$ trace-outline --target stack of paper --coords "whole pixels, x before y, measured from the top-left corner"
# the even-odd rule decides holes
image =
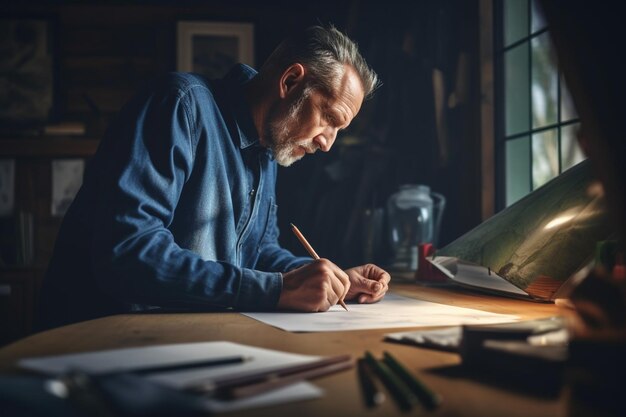
[[[162,345],[145,347],[120,349],[74,354],[23,359],[18,362],[20,367],[53,375],[58,375],[76,369],[93,374],[115,372],[159,365],[159,366],[240,355],[250,359],[240,363],[220,366],[150,374],[147,378],[174,388],[182,389],[203,382],[234,374],[244,373],[308,363],[321,359],[317,356],[301,355],[253,347],[230,342],[214,342]],[[321,397],[323,391],[308,382],[299,382],[284,388],[280,388],[267,393],[244,399],[228,401],[206,399],[207,411],[227,411]]]

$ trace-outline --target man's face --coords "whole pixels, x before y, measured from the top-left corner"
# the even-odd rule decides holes
[[[281,101],[276,103],[268,112],[265,127],[264,141],[272,151],[278,164],[288,166],[300,159],[307,153],[313,153],[320,149],[326,153],[332,147],[338,131],[346,128],[359,111],[364,97],[364,93],[359,77],[351,67],[346,67],[346,71],[339,82],[337,90],[330,97],[322,92],[303,86],[294,90]]]

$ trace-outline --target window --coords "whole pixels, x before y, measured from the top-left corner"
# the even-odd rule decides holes
[[[584,159],[576,138],[579,122],[577,114],[556,63],[548,28],[536,0],[495,0],[494,5],[496,51],[496,116],[498,187],[498,201],[499,209],[508,206]]]

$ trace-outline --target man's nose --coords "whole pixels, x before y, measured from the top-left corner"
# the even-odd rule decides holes
[[[323,134],[315,137],[314,142],[323,152],[328,152],[331,148],[335,141],[337,135],[338,129],[332,128]]]

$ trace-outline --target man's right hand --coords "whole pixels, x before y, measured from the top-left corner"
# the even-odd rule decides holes
[[[310,312],[317,312],[326,311],[332,306],[345,297],[350,287],[349,277],[342,269],[327,259],[318,259],[309,264],[283,274],[283,286],[277,308]]]

